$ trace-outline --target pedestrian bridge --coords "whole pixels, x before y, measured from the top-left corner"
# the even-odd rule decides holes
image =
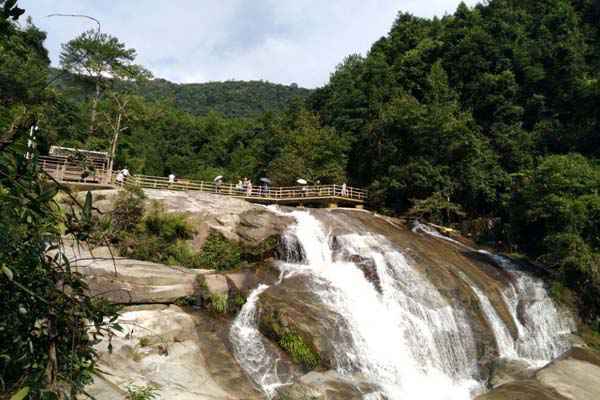
[[[155,189],[185,191],[197,191],[239,198],[255,203],[289,205],[293,206],[318,205],[331,207],[342,206],[351,206],[362,208],[366,200],[367,195],[366,191],[358,188],[333,184],[329,185],[311,185],[263,188],[259,186],[253,186],[252,190],[242,190],[233,184],[209,182],[180,178],[173,182],[169,182],[168,178],[164,177],[141,175],[131,175],[125,180],[124,185],[150,189]],[[116,187],[116,173],[103,168],[97,168],[90,170],[85,169],[77,163],[55,157],[39,157],[39,162],[44,171],[58,181],[80,190],[96,190]]]

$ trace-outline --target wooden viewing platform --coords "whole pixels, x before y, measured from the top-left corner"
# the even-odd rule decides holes
[[[223,183],[207,182],[181,178],[177,179],[175,183],[170,183],[166,177],[139,175],[133,175],[126,178],[125,186],[135,186],[148,189],[155,189],[185,191],[197,191],[240,198],[251,202],[265,204],[298,205],[308,205],[315,204],[335,207],[339,205],[346,206],[353,206],[361,208],[365,203],[367,194],[365,190],[347,186],[344,191],[342,185],[311,185],[280,187],[270,187],[266,190],[259,186],[253,186],[252,191],[242,190],[230,183]],[[116,184],[116,173],[112,173],[102,166],[98,165],[90,175],[82,178],[84,172],[81,166],[64,158],[52,156],[54,157],[39,157],[40,166],[50,175],[59,182],[81,189],[88,190],[110,188],[114,188]]]

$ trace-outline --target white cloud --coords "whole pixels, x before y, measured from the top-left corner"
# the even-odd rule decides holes
[[[373,42],[388,32],[398,12],[403,11],[427,17],[452,13],[458,4],[459,0],[355,0],[333,1],[311,0],[219,0],[176,0],[169,2],[154,0],[122,0],[118,2],[95,0],[22,0],[18,3],[33,17],[34,23],[49,33],[47,43],[53,62],[57,63],[61,44],[94,25],[89,20],[68,18],[46,18],[45,15],[58,12],[87,14],[99,19],[103,30],[116,36],[138,52],[138,62],[150,69],[156,76],[178,82],[199,82],[230,79],[245,80],[261,79],[286,84],[293,82],[306,87],[315,87],[324,84],[335,67],[346,56],[353,53],[366,53]],[[473,6],[475,0],[466,2]]]

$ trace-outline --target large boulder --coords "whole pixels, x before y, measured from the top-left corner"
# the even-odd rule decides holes
[[[524,400],[595,400],[600,398],[600,354],[587,349],[575,347],[545,367],[539,370],[529,378],[514,381],[504,384],[489,392],[476,398],[478,400],[511,400],[515,399]]]
[[[168,212],[182,212],[189,215],[189,220],[197,232],[194,242],[195,248],[200,248],[211,231],[219,232],[226,238],[247,246],[255,246],[274,236],[280,236],[293,221],[292,219],[271,211],[267,207],[230,197],[195,191],[176,191],[145,189],[144,192],[147,197],[148,201],[159,201]]]
[[[65,254],[70,261],[73,268],[84,276],[89,288],[90,294],[94,296],[100,296],[116,304],[152,304],[156,303],[167,304],[174,303],[177,299],[196,295],[198,288],[198,277],[209,272],[205,270],[193,270],[180,267],[118,257],[111,257],[108,251],[102,248],[91,251],[86,247],[80,247],[72,245],[64,247]]]
[[[350,343],[349,332],[342,317],[321,302],[315,292],[316,286],[324,283],[314,282],[308,275],[299,274],[286,278],[280,283],[271,287],[261,294],[258,304],[259,329],[266,336],[282,346],[286,351],[286,337],[296,341],[310,358],[304,361],[301,356],[290,354],[294,360],[308,369],[319,367],[328,369],[335,365],[335,346],[342,346],[346,343]]]
[[[332,370],[324,372],[319,372],[313,371],[301,377],[294,384],[283,386],[278,391],[278,395],[274,398],[277,400],[305,400],[309,399],[320,400],[357,400],[364,399],[366,395],[376,390],[373,386],[365,382],[358,376],[348,377],[343,376]]]
[[[256,246],[271,237],[279,237],[293,221],[293,219],[271,210],[265,206],[226,196],[196,191],[179,191],[152,189],[143,189],[148,207],[153,202],[159,202],[167,212],[174,212],[185,213],[196,232],[193,242],[195,248],[200,249],[211,231],[219,232],[226,238],[247,246]],[[110,213],[114,207],[114,202],[120,190],[101,190],[93,192],[94,207],[104,214]],[[78,199],[82,202],[86,194],[80,193]],[[63,198],[61,202],[68,204],[70,198]]]
[[[552,363],[547,367],[539,371],[536,375],[537,380],[544,385],[552,388],[567,399],[578,400],[591,400],[600,399],[600,355],[589,350],[578,348],[573,348],[572,350]]]
[[[100,343],[97,349],[100,355],[99,368],[102,372],[86,390],[97,400],[125,399],[128,387],[134,385],[139,387],[154,386],[162,399],[184,400],[201,399],[259,399],[263,397],[248,379],[228,350],[226,342],[219,334],[220,328],[211,326],[211,321],[205,321],[201,315],[190,314],[176,306],[152,305],[127,307],[118,320],[125,330],[115,335],[110,342],[111,351],[107,340]]]

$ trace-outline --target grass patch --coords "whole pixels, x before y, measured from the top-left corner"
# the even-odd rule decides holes
[[[127,400],[152,400],[159,399],[158,390],[159,389],[152,385],[143,386],[129,385],[127,388]]]
[[[178,306],[183,307],[190,306],[194,306],[198,305],[198,301],[196,296],[186,296],[178,298],[177,298],[174,303]]]
[[[314,369],[320,364],[320,356],[308,346],[300,336],[294,333],[286,333],[279,339],[279,345],[292,357],[293,361],[304,366],[306,369],[310,370]]]
[[[211,294],[209,298],[210,298],[210,309],[214,312],[218,314],[223,314],[227,313],[228,309],[228,299],[226,295],[218,294]]]

